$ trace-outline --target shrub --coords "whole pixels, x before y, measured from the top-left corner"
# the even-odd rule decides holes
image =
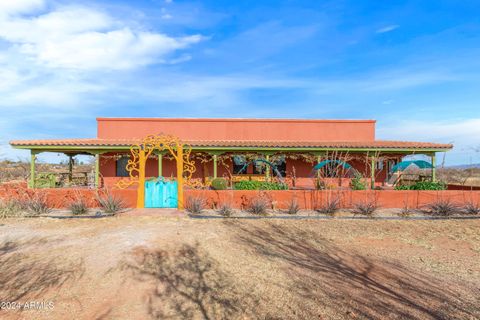
[[[288,206],[286,212],[291,215],[299,213],[300,207],[297,200],[296,199],[292,199],[288,204]]]
[[[225,190],[228,188],[228,184],[226,179],[222,178],[216,178],[211,181],[211,187],[215,190]]]
[[[253,214],[262,215],[266,215],[267,213],[268,203],[266,199],[262,198],[255,198],[251,200],[250,205],[248,209],[249,212]]]
[[[371,217],[373,216],[373,214],[379,207],[376,200],[372,199],[367,199],[363,202],[359,202],[354,204],[354,206],[353,210],[354,214],[359,214]]]
[[[470,215],[480,215],[480,206],[478,203],[470,202],[465,203],[464,212]]]
[[[33,197],[26,201],[26,207],[29,212],[34,215],[45,214],[51,212],[51,209],[48,204],[45,196],[40,194],[34,194]]]
[[[409,186],[405,185],[398,185],[394,188],[397,190],[443,190],[447,189],[445,184],[441,182],[423,181],[418,181],[413,185]]]
[[[88,212],[88,207],[86,203],[83,199],[78,199],[69,204],[69,208],[70,210],[73,215],[77,215],[84,214]]]
[[[289,187],[285,184],[275,182],[257,181],[251,181],[245,180],[243,181],[239,181],[235,183],[235,189],[240,190],[287,190],[288,188]]]
[[[454,214],[454,213],[459,211],[459,209],[456,204],[455,204],[449,199],[443,200],[445,199],[438,199],[433,202],[428,204],[427,207],[430,211],[432,213],[437,214],[443,216],[448,216]]]
[[[22,215],[22,211],[25,209],[22,204],[21,202],[16,199],[10,199],[6,201],[0,201],[0,217],[1,219],[13,217],[18,217]]]
[[[363,180],[362,181],[363,177],[357,172],[350,182],[351,189],[354,190],[366,190],[366,186]]]
[[[185,207],[186,210],[191,213],[198,214],[202,212],[204,210],[206,203],[205,199],[201,197],[189,197],[186,202]]]
[[[397,214],[401,217],[406,217],[410,216],[412,212],[407,202],[404,202],[404,204],[399,213]]]
[[[340,200],[337,196],[333,198],[328,198],[324,203],[319,206],[315,207],[315,211],[322,214],[333,215],[337,212],[340,206]]]
[[[119,212],[125,208],[125,205],[122,199],[116,197],[109,193],[104,194],[106,195],[101,196],[97,195],[97,200],[99,204],[101,209],[106,213],[109,213],[114,214]]]
[[[218,213],[225,217],[229,217],[232,215],[233,211],[233,209],[229,203],[222,203],[219,207],[217,211],[218,211]]]

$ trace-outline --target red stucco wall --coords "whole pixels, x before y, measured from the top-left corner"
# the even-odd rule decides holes
[[[185,140],[268,140],[307,141],[373,141],[375,137],[375,120],[283,120],[261,119],[158,119],[150,118],[146,119],[116,118],[97,118],[98,128],[97,134],[98,138],[111,139],[121,139],[142,138],[146,135],[160,133],[171,134]]]

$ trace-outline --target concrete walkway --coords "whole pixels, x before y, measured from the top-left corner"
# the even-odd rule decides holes
[[[144,208],[140,209],[130,209],[124,212],[118,214],[118,216],[150,216],[165,217],[184,218],[188,217],[184,211],[180,211],[174,208]]]

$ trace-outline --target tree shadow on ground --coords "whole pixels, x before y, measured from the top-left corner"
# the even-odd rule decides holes
[[[218,264],[206,252],[201,249],[197,242],[194,246],[185,244],[175,251],[166,250],[150,251],[142,251],[136,255],[139,261],[134,264],[129,264],[128,268],[133,271],[136,276],[143,280],[153,280],[155,288],[149,297],[148,310],[150,316],[157,319],[177,318],[186,319],[229,319],[236,318],[244,312],[243,305],[248,295],[239,295],[235,293],[231,282],[225,273],[218,269]]]
[[[69,282],[72,282],[81,278],[84,272],[84,265],[83,260],[71,261],[60,255],[54,255],[44,246],[50,241],[45,238],[30,238],[32,239],[21,241],[6,241],[0,244],[0,301],[10,301],[25,302],[36,298],[43,299],[46,293],[52,290],[57,290]]]
[[[292,309],[301,309],[302,318],[321,318],[325,315],[318,310],[329,310],[342,318],[369,319],[478,319],[480,315],[480,305],[477,292],[469,291],[465,298],[465,292],[449,283],[445,283],[429,274],[410,270],[395,262],[372,259],[351,251],[346,252],[318,234],[292,226],[272,223],[260,226],[241,222],[224,222],[232,233],[234,239],[268,259],[282,262],[290,283],[287,288],[294,295],[299,296],[304,303],[286,308],[283,317],[288,318],[287,310]]]

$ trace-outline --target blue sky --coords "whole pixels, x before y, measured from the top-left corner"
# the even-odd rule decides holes
[[[0,0],[0,156],[12,158],[27,156],[7,146],[10,139],[95,137],[96,133],[95,116],[179,117],[235,117],[377,119],[377,139],[453,142],[457,147],[446,156],[447,164],[480,162],[480,152],[473,151],[480,143],[480,1],[355,1],[168,1],[162,0],[124,1]]]

